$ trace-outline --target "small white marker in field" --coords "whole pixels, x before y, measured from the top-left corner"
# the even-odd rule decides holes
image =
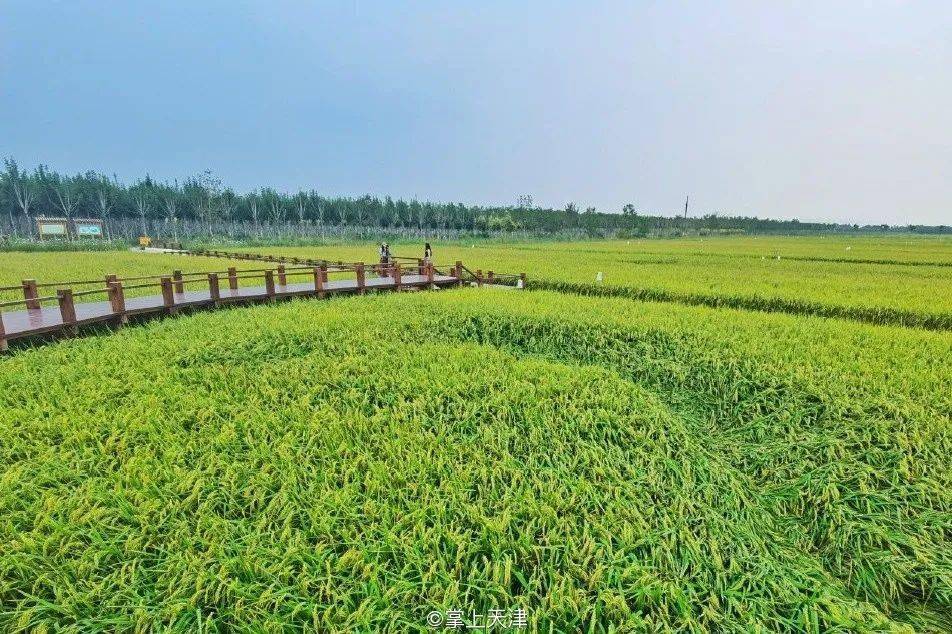
[[[596,283],[602,283],[603,281],[603,273],[600,271],[596,274],[595,279]]]

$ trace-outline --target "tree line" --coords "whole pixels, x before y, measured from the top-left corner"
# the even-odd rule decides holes
[[[4,215],[4,235],[28,239],[34,237],[36,217],[95,218],[103,220],[107,232],[124,228],[123,236],[137,231],[147,235],[158,230],[169,237],[179,231],[212,235],[240,225],[247,234],[279,227],[288,235],[307,228],[309,235],[316,229],[364,228],[399,233],[451,232],[455,234],[506,233],[600,235],[637,237],[729,233],[791,233],[891,229],[884,226],[841,225],[755,218],[710,212],[698,217],[669,217],[637,210],[633,203],[613,214],[589,207],[581,211],[573,202],[560,209],[533,207],[531,196],[521,196],[513,206],[487,206],[397,199],[367,195],[359,197],[326,196],[312,190],[289,193],[266,187],[243,193],[236,192],[207,171],[179,182],[158,182],[147,175],[130,185],[94,171],[69,176],[40,165],[32,170],[23,169],[13,158],[7,158],[0,173],[0,201]],[[942,232],[949,228],[921,227],[922,231]]]

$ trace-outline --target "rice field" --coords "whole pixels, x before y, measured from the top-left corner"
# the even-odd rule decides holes
[[[192,315],[17,352],[0,359],[0,631],[434,631],[427,618],[462,612],[465,619],[524,610],[527,631],[943,632],[952,630],[952,339],[949,330],[879,325],[788,310],[749,310],[539,290],[469,289],[293,302]],[[555,281],[579,253],[604,269],[606,287],[629,267],[624,243],[437,246],[437,258]],[[886,268],[898,286],[922,268],[943,271],[950,243],[924,240],[918,253],[872,241],[851,243],[857,259],[890,260],[890,264],[796,260],[796,266],[834,266],[862,278],[870,267]],[[760,263],[755,239],[735,239],[707,257],[688,241],[643,243],[639,257],[695,258],[722,263],[724,280],[744,262]],[[167,256],[95,253],[49,261],[50,275],[64,279],[107,261],[122,274]],[[844,284],[843,307],[890,306],[889,288],[864,298],[857,289],[879,282],[830,277],[826,288],[803,286],[803,299],[830,303],[833,285]],[[768,247],[804,257],[832,257],[841,245],[777,238]],[[308,249],[272,248],[272,252],[371,260],[372,246]],[[906,294],[902,310],[943,314],[948,297]],[[216,269],[225,261],[174,257],[173,268]],[[2,255],[0,273],[17,281],[27,263]],[[689,283],[687,269],[670,264],[670,288]],[[948,274],[935,277],[938,291],[949,285]]]
[[[836,317],[866,322],[952,330],[952,240],[947,237],[819,237],[740,237],[708,239],[642,240],[579,243],[514,243],[435,244],[436,261],[446,263],[461,260],[471,269],[530,273],[530,281],[538,288],[566,292],[628,297],[635,299]],[[230,266],[251,270],[265,265],[253,262],[131,252],[91,252],[80,254],[48,253],[0,253],[0,286],[17,284],[25,277],[34,276],[40,281],[95,278],[101,274],[142,275],[160,272],[222,270]],[[376,245],[370,243],[351,245],[328,244],[309,247],[235,247],[230,250],[280,255],[376,262]],[[420,256],[420,244],[393,244],[395,255]],[[0,292],[2,299],[19,298],[18,291]]]
[[[952,330],[952,240],[944,237],[879,239],[875,238],[785,238],[737,238],[622,241],[582,243],[458,244],[436,245],[436,260],[452,262],[460,258],[468,267],[510,272],[528,271],[535,287],[566,292],[622,296],[647,300],[848,318],[874,323],[905,325]],[[319,252],[327,257],[366,258],[374,253],[373,245],[257,248],[251,251],[302,256]],[[397,255],[418,255],[419,245],[399,244],[392,248]]]

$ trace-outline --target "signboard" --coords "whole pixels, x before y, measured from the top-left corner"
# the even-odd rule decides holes
[[[78,218],[74,219],[47,217],[36,217],[37,232],[40,238],[64,238],[68,239],[74,236],[78,238],[104,238],[104,225],[101,219]]]
[[[62,223],[40,223],[40,232],[44,235],[66,235],[66,225]]]
[[[47,218],[37,218],[38,233],[41,238],[46,237],[68,237],[68,226],[65,219]]]
[[[139,239],[139,245],[144,248],[149,247],[151,243],[151,238],[147,236],[140,236]]]
[[[101,221],[97,220],[76,220],[74,222],[75,230],[77,237],[88,237],[99,238],[103,237],[103,229]]]

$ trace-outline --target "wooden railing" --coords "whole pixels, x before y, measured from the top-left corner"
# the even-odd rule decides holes
[[[222,258],[236,260],[276,262],[289,263],[295,265],[308,265],[312,266],[323,264],[333,269],[339,267],[349,267],[343,260],[320,259],[278,256],[267,254],[260,254],[248,252],[236,252],[208,249],[185,249],[179,244],[175,249],[179,254],[184,255]]]
[[[205,249],[184,249],[179,242],[177,249],[184,255],[215,257],[242,260],[253,260],[313,265],[321,263],[331,267],[347,267],[342,260],[314,259],[271,255],[246,252],[235,252]],[[489,285],[500,285],[524,288],[526,280],[525,273],[499,273],[491,270],[487,271],[484,277],[480,269],[474,272],[463,266],[459,260],[452,265],[435,265],[437,274],[443,274],[444,270],[456,270],[460,273],[454,276],[463,278],[464,274],[468,274],[469,280],[478,286]],[[424,275],[425,263],[424,259],[404,256],[391,256],[391,262],[405,262],[410,270],[416,267],[418,275]],[[373,270],[377,270],[381,265],[376,264]],[[452,273],[444,273],[452,277]]]
[[[521,273],[516,274],[508,273],[497,273],[492,270],[488,270],[484,276],[482,269],[477,269],[473,271],[457,262],[458,277],[463,281],[467,280],[479,287],[486,285],[512,286],[518,288],[525,288],[526,280],[526,273]]]
[[[404,275],[417,276],[411,285],[434,288],[440,285],[458,285],[468,282],[477,286],[492,285],[525,287],[525,274],[500,274],[489,270],[485,276],[479,268],[474,272],[458,261],[452,264],[436,264],[415,258],[393,257],[387,262],[367,265],[362,262],[346,263],[340,260],[288,258],[278,256],[208,250],[192,250],[185,253],[232,259],[265,261],[276,265],[262,268],[237,269],[234,265],[218,271],[184,272],[178,269],[162,274],[120,277],[113,273],[94,279],[40,283],[33,279],[23,279],[20,285],[0,287],[0,292],[21,291],[23,298],[0,302],[0,350],[6,350],[8,339],[58,328],[73,334],[80,322],[115,320],[117,324],[125,324],[131,313],[163,312],[174,315],[182,306],[209,303],[216,306],[223,302],[265,300],[292,294],[307,294],[322,298],[330,291],[364,294],[370,286],[367,282],[368,271],[394,282],[383,285],[387,289],[401,290],[407,286]],[[26,310],[16,314],[31,324],[24,330],[22,325],[11,334],[4,326],[3,309],[20,305]],[[59,323],[42,322],[32,332],[33,314],[46,315],[44,305],[54,301],[58,307]],[[89,317],[89,304],[76,299],[102,294],[108,302],[108,312]],[[127,293],[153,287],[158,293],[144,297],[152,302],[137,302],[136,308],[129,310]],[[263,283],[261,294],[238,294],[241,280],[258,279]],[[329,289],[328,274],[354,274],[354,284]],[[207,285],[207,298],[202,293],[197,300],[186,297],[186,287]],[[288,279],[304,276],[312,280],[310,287],[289,289]],[[85,304],[87,317],[77,315],[77,304]],[[48,289],[55,289],[55,294],[41,295]]]

